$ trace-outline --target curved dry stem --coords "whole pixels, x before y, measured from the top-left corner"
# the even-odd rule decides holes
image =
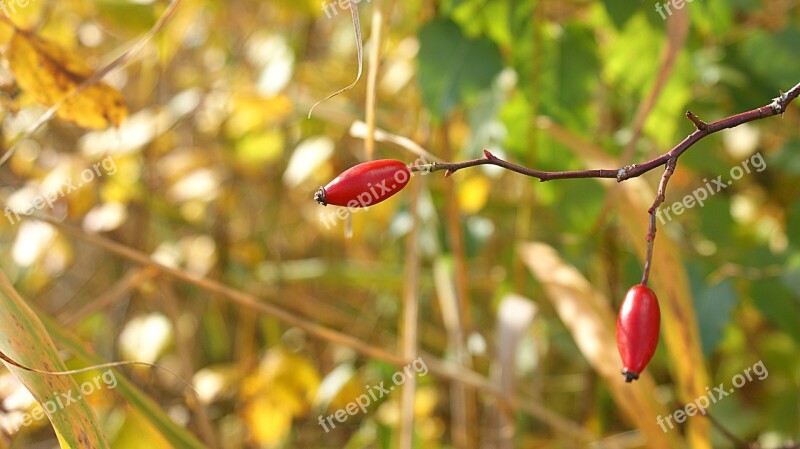
[[[363,70],[363,50],[362,37],[357,2],[350,1],[350,9],[354,27],[357,47],[358,70],[356,79],[349,85],[336,91],[314,104],[310,109],[308,113],[308,118],[310,119],[315,108],[322,103],[336,96],[353,88],[358,83],[361,78]]]
[[[104,363],[81,368],[63,371],[50,371],[42,370],[26,366],[19,363],[9,357],[4,353],[0,351],[0,359],[13,366],[26,371],[48,375],[69,375],[83,373],[108,368],[133,365],[140,365],[158,369],[166,372],[177,379],[194,393],[195,397],[199,397],[198,391],[194,388],[192,384],[181,377],[181,376],[165,367],[152,363],[140,361],[120,361]]]

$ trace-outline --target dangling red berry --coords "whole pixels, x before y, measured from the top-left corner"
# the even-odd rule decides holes
[[[402,161],[386,159],[362,163],[350,168],[338,176],[324,187],[320,188],[314,195],[314,200],[323,205],[329,204],[350,207],[365,207],[382,202],[403,189],[411,177],[409,169]]]
[[[617,322],[616,335],[618,348],[623,364],[622,372],[627,383],[637,379],[651,359],[657,347],[660,330],[660,312],[657,298],[654,292],[644,285],[636,285],[629,289],[620,309]]]

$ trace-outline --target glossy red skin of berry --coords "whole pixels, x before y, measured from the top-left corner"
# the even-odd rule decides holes
[[[637,379],[652,358],[658,343],[660,331],[660,313],[658,301],[654,291],[643,285],[636,285],[629,289],[619,311],[616,331],[617,345],[623,364],[622,372],[627,383]]]
[[[367,207],[384,201],[404,188],[411,176],[409,169],[401,160],[384,159],[361,163],[345,171],[315,193],[314,198],[317,202],[323,205],[334,205],[350,207]]]

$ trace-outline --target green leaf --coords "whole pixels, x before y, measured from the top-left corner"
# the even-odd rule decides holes
[[[624,29],[609,43],[607,50],[607,55],[604,59],[603,76],[610,81],[620,90],[621,95],[629,96],[631,95],[644,96],[652,83],[660,67],[660,51],[656,50],[661,48],[666,40],[663,31],[655,29],[643,16],[634,16],[626,25]]]
[[[794,201],[788,208],[786,231],[790,242],[794,248],[798,248],[800,245],[800,201]]]
[[[800,343],[800,327],[797,326],[797,317],[800,316],[800,304],[795,298],[792,292],[772,279],[760,280],[752,282],[752,295],[756,306],[763,315],[776,326],[791,336],[796,342]]]
[[[609,16],[617,29],[622,28],[627,22],[638,10],[643,9],[645,2],[642,0],[604,0],[603,2]]]
[[[767,154],[766,159],[768,166],[795,176],[800,175],[800,157],[797,156],[800,154],[800,141],[795,139],[791,139],[783,145],[779,151]]]
[[[594,31],[582,23],[568,23],[555,40],[545,42],[542,49],[543,59],[540,76],[541,80],[538,92],[540,99],[541,113],[553,117],[573,130],[584,134],[595,117],[596,111],[592,111],[587,107],[590,103],[588,99],[592,98],[598,84],[600,67]]]
[[[732,311],[738,302],[738,296],[730,280],[726,279],[714,285],[707,285],[700,279],[691,276],[693,296],[699,324],[702,347],[704,355],[708,357],[714,352],[722,337],[723,330],[731,320]]]
[[[419,81],[424,103],[436,119],[442,119],[449,115],[455,106],[468,100],[474,94],[489,87],[493,79],[503,68],[499,51],[494,43],[487,38],[469,39],[455,23],[449,20],[438,19],[424,25],[419,31],[420,49],[418,56],[419,70]]]
[[[744,39],[739,46],[740,56],[748,68],[768,82],[775,90],[788,88],[796,83],[797,74],[800,73],[800,61],[797,57],[798,48],[797,44],[800,40],[800,27],[790,26],[775,34],[759,31],[754,32]]]

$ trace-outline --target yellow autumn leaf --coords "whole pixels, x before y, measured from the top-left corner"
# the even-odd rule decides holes
[[[283,408],[281,403],[270,398],[266,397],[257,399],[250,403],[244,411],[244,417],[250,430],[250,438],[255,442],[261,445],[272,446],[284,440],[291,430],[292,422],[292,415],[287,410]]]
[[[85,128],[105,128],[111,124],[118,126],[127,115],[128,111],[124,98],[119,91],[104,83],[98,82],[87,87],[80,92],[75,93],[79,86],[93,75],[93,70],[77,57],[60,47],[19,29],[13,36],[6,53],[9,65],[21,90],[31,95],[39,102],[49,107],[63,101],[57,112],[57,117]]]

